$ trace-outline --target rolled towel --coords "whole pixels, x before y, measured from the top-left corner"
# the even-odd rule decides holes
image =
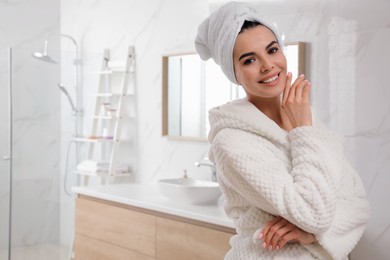
[[[78,171],[84,172],[97,173],[101,173],[108,172],[109,169],[107,168],[93,168],[81,165],[78,165],[77,168]],[[115,168],[115,173],[124,173],[128,172],[128,167],[123,167],[119,168]]]
[[[100,161],[88,160],[84,160],[84,161],[80,163],[82,165],[88,167],[99,167],[108,165],[110,163],[107,161]]]
[[[95,172],[107,172],[109,169],[109,162],[107,161],[100,161],[86,160],[77,165],[76,169],[80,171]],[[128,171],[128,167],[126,164],[117,162],[115,169],[115,172],[119,173],[126,172]]]
[[[238,84],[235,76],[233,62],[233,50],[236,38],[242,27],[245,21],[257,21],[270,29],[274,33],[279,44],[282,48],[283,43],[276,29],[272,24],[265,21],[262,18],[251,6],[245,3],[234,2],[230,2],[220,7],[198,26],[198,33],[195,40],[195,47],[202,60],[207,60],[211,57],[220,66],[223,72],[231,82]]]

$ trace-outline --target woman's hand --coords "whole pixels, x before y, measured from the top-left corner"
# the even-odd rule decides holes
[[[314,235],[303,230],[299,228],[285,219],[281,217],[276,217],[268,222],[259,235],[259,239],[263,239],[263,247],[270,250],[275,249],[277,250],[282,248],[286,243],[291,242],[298,242],[302,244],[310,244],[317,241]]]
[[[282,107],[286,113],[289,120],[291,122],[292,128],[303,126],[312,126],[312,117],[310,105],[309,97],[311,86],[310,82],[307,80],[305,80],[305,76],[303,74],[298,77],[292,85],[291,84],[292,76],[290,72],[287,75],[286,83],[282,99]]]

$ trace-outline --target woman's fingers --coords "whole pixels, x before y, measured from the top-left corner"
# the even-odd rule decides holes
[[[279,249],[281,248],[279,244],[280,242],[286,234],[290,232],[296,228],[296,226],[288,222],[287,223],[287,224],[275,232],[275,233],[271,241],[270,242],[270,247],[271,245],[273,249]]]
[[[270,228],[267,235],[265,236],[264,240],[265,246],[269,249],[275,249],[276,245],[277,244],[272,244],[272,241],[275,240],[277,241],[278,240],[277,233],[284,227],[290,223],[286,220],[282,218],[282,219],[271,227]]]
[[[309,244],[315,242],[316,240],[315,236],[312,234],[302,230],[295,225],[291,223],[287,220],[279,216],[274,218],[266,224],[259,236],[259,239],[263,239],[263,243],[262,245],[265,249],[272,250],[277,250],[282,248],[286,243],[291,242],[298,242],[302,244]]]
[[[268,233],[270,228],[284,218],[281,217],[279,216],[272,219],[272,220],[267,223],[260,234],[260,237],[258,238],[262,239],[266,237]]]
[[[297,85],[296,90],[296,94],[295,92],[296,97],[295,98],[296,102],[300,103],[302,101],[303,97],[303,92],[304,90],[307,86],[309,82],[308,80],[303,80],[305,81],[299,82],[301,83]]]
[[[297,234],[297,228],[296,228],[292,230],[283,236],[279,241],[277,246],[279,250],[280,249],[284,247],[283,246],[287,243],[292,240],[296,240],[298,235]]]
[[[310,234],[311,233],[306,232],[295,226],[292,230],[283,236],[280,240],[278,244],[279,249],[283,248],[284,245],[289,242],[298,242],[302,244],[309,244],[315,241],[315,239],[313,240],[310,238],[313,237],[314,239],[314,235]],[[307,241],[308,243],[305,242]]]
[[[288,105],[291,105],[295,103],[296,97],[296,92],[297,86],[303,82],[305,77],[302,73],[295,81],[292,86],[290,90],[288,100],[287,98]]]
[[[272,244],[271,240],[272,241],[279,230],[289,224],[289,222],[283,218],[279,217],[276,218],[267,223],[266,227],[267,231],[266,232],[264,231],[262,232],[263,236],[263,247],[269,249],[274,249],[276,246],[276,244]],[[275,238],[276,240],[279,238]]]
[[[309,81],[308,84],[304,87],[302,95],[302,98],[304,102],[310,103],[309,100],[310,96],[311,84]]]
[[[287,84],[283,93],[282,106],[289,121],[290,121],[292,128],[303,126],[311,126],[312,122],[311,111],[309,98],[311,87],[309,80],[305,80],[305,77],[302,73],[294,82],[287,93]],[[286,84],[288,83],[286,80]]]
[[[289,93],[291,86],[292,75],[290,71],[289,73],[288,71],[287,76],[285,88],[283,93],[282,102],[282,108],[284,108],[284,104],[285,104],[287,99],[289,95]]]

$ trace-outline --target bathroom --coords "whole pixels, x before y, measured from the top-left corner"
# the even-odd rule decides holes
[[[111,58],[124,59],[129,46],[135,46],[135,119],[136,153],[133,160],[133,182],[143,184],[155,183],[159,179],[181,177],[184,168],[191,178],[210,178],[209,169],[195,166],[194,162],[203,160],[209,149],[209,142],[190,139],[176,139],[162,136],[162,77],[162,56],[171,53],[194,52],[194,39],[199,23],[226,0],[110,1],[77,1],[21,0],[0,2],[1,21],[0,38],[0,121],[1,160],[0,165],[0,259],[68,259],[74,239],[74,196],[70,187],[81,183],[79,177],[74,174],[77,146],[81,157],[85,154],[84,145],[71,141],[76,132],[87,136],[91,128],[91,120],[87,116],[93,110],[94,98],[90,93],[96,92],[98,77],[92,73],[100,67],[103,49],[109,49]],[[346,153],[353,166],[358,170],[368,194],[371,208],[371,217],[363,237],[351,255],[351,259],[390,259],[390,253],[387,248],[390,243],[390,208],[385,201],[389,197],[390,143],[390,107],[389,103],[390,37],[390,2],[379,0],[369,2],[360,0],[272,1],[251,1],[266,18],[275,22],[287,41],[308,43],[306,72],[313,85],[312,97],[313,107],[324,122],[347,137]],[[57,35],[49,38],[49,50],[52,56],[60,62],[56,65],[35,60],[31,54],[42,50],[44,42],[51,35]],[[74,103],[84,108],[82,119],[73,113],[68,97],[57,87],[60,82],[66,88]],[[71,36],[77,43],[81,67],[75,66],[74,42],[59,34]],[[10,109],[9,86],[12,82],[12,106]],[[76,84],[83,86],[76,100]]]

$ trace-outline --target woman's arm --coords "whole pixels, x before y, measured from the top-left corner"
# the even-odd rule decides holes
[[[334,219],[330,228],[326,231],[315,235],[307,232],[297,227],[282,217],[275,217],[270,221],[261,229],[256,232],[253,239],[256,244],[260,244],[267,249],[281,249],[287,242],[298,242],[305,246],[315,254],[324,249],[329,258],[335,259],[344,259],[351,251],[359,240],[363,233],[370,214],[369,204],[366,197],[365,190],[358,175],[349,164],[345,160],[345,170],[339,195]]]
[[[342,168],[339,164],[343,149],[340,137],[326,130],[312,127],[299,127],[291,131],[288,136],[291,144],[291,158],[284,158],[280,151],[268,140],[260,136],[237,129],[222,129],[214,139],[211,150],[218,170],[220,179],[248,200],[250,204],[266,211],[272,214],[281,216],[300,228],[311,233],[317,233],[328,229],[334,216],[336,197]],[[292,169],[288,164],[292,158]]]

